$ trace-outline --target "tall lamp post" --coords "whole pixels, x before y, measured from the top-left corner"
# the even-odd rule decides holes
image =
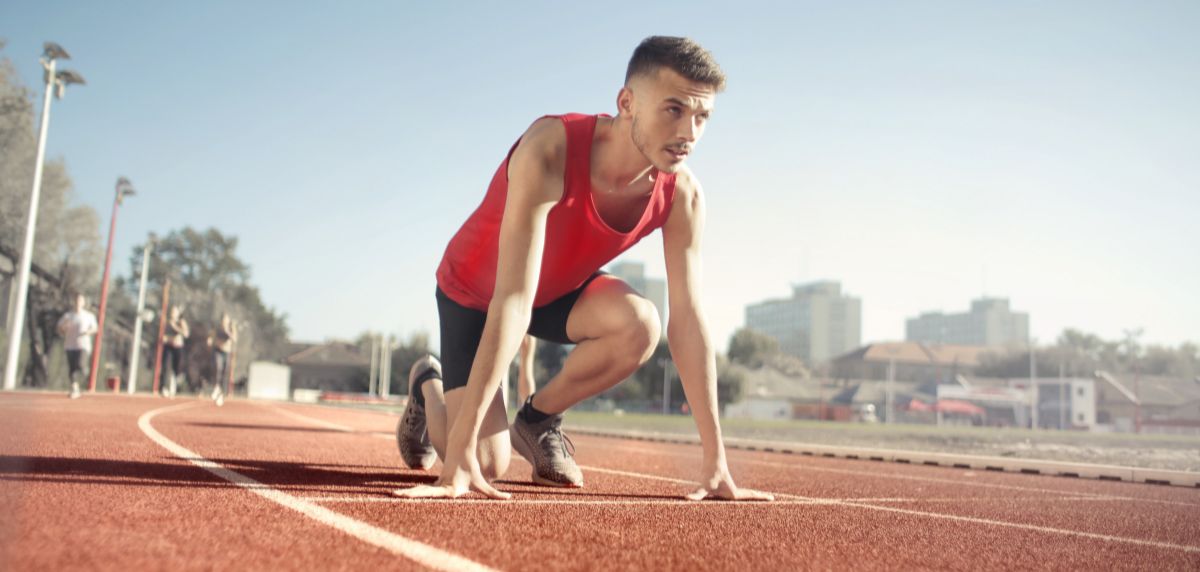
[[[106,256],[101,287],[98,315],[98,326],[89,374],[89,392],[94,392],[102,348],[108,291],[111,261],[116,220],[119,206],[122,204],[124,197],[136,194],[129,180],[124,177],[120,177],[115,186],[115,194],[110,224]]]
[[[7,325],[8,341],[3,384],[4,390],[16,389],[16,377],[20,346],[24,323],[27,294],[42,177],[52,91],[59,100],[64,96],[66,85],[87,83],[78,73],[68,70],[56,70],[57,59],[70,59],[70,55],[60,46],[46,41],[40,61],[45,71],[44,75],[46,84],[39,133],[29,214],[24,242],[16,272],[16,290],[10,299],[9,320]]]
[[[139,368],[139,358],[141,334],[144,321],[155,314],[151,311],[147,311],[144,306],[150,253],[154,244],[154,236],[151,235],[144,247],[138,298],[136,309],[136,316],[132,348],[131,352],[127,392],[131,395],[135,393],[136,387],[137,375]],[[166,316],[162,316],[161,320],[167,320]]]

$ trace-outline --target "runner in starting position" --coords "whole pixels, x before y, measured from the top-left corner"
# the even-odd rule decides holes
[[[482,202],[452,239],[438,268],[436,297],[440,316],[442,363],[430,356],[417,360],[410,372],[410,398],[397,432],[404,461],[412,468],[430,468],[435,454],[445,462],[438,482],[394,492],[403,498],[458,497],[473,489],[493,498],[510,498],[488,482],[507,471],[513,447],[534,466],[533,481],[544,485],[578,487],[584,483],[569,441],[561,432],[563,413],[572,406],[619,383],[649,359],[661,334],[655,307],[624,282],[598,269],[661,226],[669,292],[670,314],[667,337],[703,446],[700,487],[687,498],[771,500],[771,495],[737,487],[729,473],[718,415],[714,348],[699,305],[700,245],[705,209],[701,185],[684,162],[701,137],[726,78],[710,53],[690,39],[658,36],[645,39],[634,52],[617,98],[618,116],[572,114],[543,117],[532,124],[501,163]],[[510,430],[499,386],[526,333],[549,341],[575,344],[560,373],[524,402]]]

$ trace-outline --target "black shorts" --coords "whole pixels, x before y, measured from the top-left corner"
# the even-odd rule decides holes
[[[439,287],[436,292],[440,325],[441,355],[444,391],[465,387],[480,343],[486,320],[486,312],[465,307],[450,299]],[[528,333],[539,339],[561,344],[576,343],[567,336],[566,327],[569,315],[582,292],[594,279],[607,273],[597,272],[590,277],[577,289],[541,307],[533,309]]]

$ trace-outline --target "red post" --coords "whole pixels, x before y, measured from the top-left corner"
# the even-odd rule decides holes
[[[164,285],[162,300],[162,307],[159,321],[158,340],[156,346],[156,354],[155,365],[152,383],[152,394],[157,394],[159,389],[163,352],[163,339],[165,331],[165,325],[168,318],[168,307],[170,284],[170,279],[166,278]]]
[[[118,186],[116,198],[114,199],[105,261],[99,305],[97,330],[89,375],[88,392],[94,392],[95,388],[102,347],[106,310],[110,268],[116,219],[121,196],[121,190]]]

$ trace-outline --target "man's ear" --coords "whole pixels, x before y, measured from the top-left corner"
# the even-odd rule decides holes
[[[630,117],[632,116],[632,108],[634,101],[634,91],[629,87],[624,85],[619,92],[617,98],[617,107],[619,115]]]

